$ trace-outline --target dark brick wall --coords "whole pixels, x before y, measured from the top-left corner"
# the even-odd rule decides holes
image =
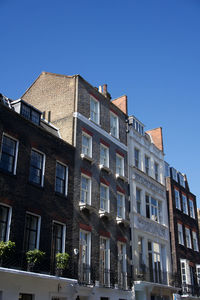
[[[0,104],[0,144],[2,141],[2,134],[6,133],[13,137],[17,138],[19,142],[19,146],[16,175],[8,174],[0,169],[0,202],[8,204],[12,206],[12,217],[10,235],[10,239],[16,243],[16,249],[19,254],[23,251],[23,243],[26,211],[35,213],[41,216],[40,249],[46,252],[49,257],[51,253],[52,225],[52,220],[59,221],[66,224],[66,250],[71,256],[72,234],[73,200],[74,157],[74,147],[48,133],[43,129],[26,120],[15,112]],[[46,155],[45,174],[43,187],[37,186],[29,182],[29,177],[30,155],[32,146]],[[66,197],[55,193],[55,177],[56,159],[69,166],[68,194]]]
[[[178,272],[179,280],[181,283],[181,274],[180,259],[186,259],[195,264],[200,264],[200,257],[199,252],[192,250],[194,249],[187,248],[186,243],[185,230],[185,226],[190,227],[191,241],[193,245],[192,236],[192,229],[196,230],[197,235],[198,243],[200,250],[199,239],[199,232],[197,214],[196,199],[195,195],[191,193],[189,189],[187,183],[185,188],[171,178],[167,178],[167,191],[169,210],[170,231],[171,239],[173,269],[174,272]],[[182,203],[181,192],[186,193],[187,200],[191,197],[194,203],[195,219],[184,213],[180,210],[176,208],[174,190],[175,186],[180,192],[180,196],[181,210],[182,208]],[[178,221],[182,223],[183,231],[184,245],[180,245],[178,241]],[[188,203],[188,211],[189,209],[189,201]]]

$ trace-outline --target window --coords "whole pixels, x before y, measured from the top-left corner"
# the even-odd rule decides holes
[[[20,293],[19,296],[19,298],[17,299],[22,300],[33,300],[34,299],[32,294],[28,294]]]
[[[117,175],[124,176],[124,157],[120,156],[121,155],[116,154],[116,173]]]
[[[171,167],[172,179],[175,180],[177,183],[177,173],[176,169],[172,168]]]
[[[162,249],[161,245],[155,242],[148,241],[148,252],[149,262],[150,280],[151,282],[162,283],[164,283],[166,279],[167,278],[163,278],[163,272],[164,267],[162,263],[162,255],[161,251]]]
[[[136,147],[134,150],[135,163],[135,167],[138,168],[139,168],[139,151]]]
[[[190,217],[195,218],[194,208],[194,204],[192,199],[189,199],[189,205]]]
[[[110,284],[110,240],[106,238],[102,237],[100,237],[100,282],[102,285],[109,286]]]
[[[65,241],[66,231],[66,227],[65,225],[54,221],[53,224],[53,234],[52,247],[52,251],[53,257],[54,259],[57,253],[61,253],[65,252]]]
[[[187,201],[186,195],[182,194],[182,202],[183,212],[186,214],[188,214],[188,210]]]
[[[154,172],[155,176],[155,180],[157,180],[158,182],[159,176],[159,167],[158,163],[155,162],[154,165],[154,170],[155,174]]]
[[[186,261],[184,260],[180,260],[181,268],[181,272],[182,282],[183,286],[185,284],[187,284],[187,280],[186,265]]]
[[[108,212],[109,212],[109,187],[105,185],[101,184],[100,187],[100,209],[105,211]]]
[[[44,154],[41,153],[35,150],[32,150],[31,153],[31,158],[30,173],[29,177],[30,181],[36,184],[43,186],[44,180],[44,170],[45,158]]]
[[[195,251],[199,251],[198,242],[197,235],[195,231],[192,231],[193,245],[194,252]]]
[[[140,272],[144,271],[144,256],[143,258],[144,254],[144,239],[142,237],[138,236],[138,248],[139,264],[139,270]]]
[[[145,155],[145,172],[148,176],[149,174],[149,161],[150,161],[149,157]]]
[[[80,230],[79,245],[79,281],[82,282],[86,283],[90,283],[90,270],[91,252],[91,233],[87,231]]]
[[[39,240],[40,230],[41,218],[38,216],[29,213],[27,215],[26,213],[26,218],[25,237],[25,251],[37,249],[39,248]]]
[[[175,197],[176,208],[180,210],[181,208],[180,204],[180,200],[179,189],[178,191],[175,187],[174,191]]]
[[[192,248],[191,241],[190,229],[189,228],[185,228],[186,243],[186,245],[188,248]]]
[[[0,163],[0,168],[10,173],[16,174],[17,155],[18,153],[18,141],[5,135],[3,135],[2,142],[1,150]]]
[[[91,205],[91,178],[87,176],[82,174],[81,177],[81,197],[80,202],[83,203]]]
[[[119,138],[119,125],[118,116],[111,112],[110,113],[110,131],[111,135],[117,138]]]
[[[137,213],[141,214],[141,190],[137,188],[136,189],[136,203]]]
[[[127,288],[127,281],[126,274],[127,270],[126,255],[126,245],[124,243],[118,242],[118,286],[126,290]]]
[[[100,144],[100,165],[104,166],[109,168],[109,148],[102,144]]]
[[[0,241],[8,241],[9,237],[9,233],[11,218],[11,208],[7,206],[5,206],[0,204]]]
[[[198,286],[200,286],[200,265],[196,265],[196,269],[197,279]]]
[[[120,218],[125,219],[125,201],[124,197],[125,199],[124,195],[118,192],[117,193],[117,217]]]
[[[153,198],[146,195],[146,217],[159,223],[162,223],[162,206],[161,202],[160,202]]]
[[[90,119],[94,122],[98,124],[99,124],[99,102],[92,97],[91,95],[90,97]]]
[[[92,138],[91,136],[86,134],[87,133],[82,133],[82,154],[89,156],[87,157],[92,157]]]
[[[179,182],[181,186],[185,187],[185,185],[184,176],[180,173],[178,173],[179,177]]]
[[[184,245],[183,233],[182,224],[178,223],[178,238],[179,244]]]
[[[67,191],[68,177],[68,167],[58,162],[56,164],[56,174],[55,191],[57,192],[64,195],[67,195]]]
[[[34,123],[38,125],[39,125],[40,121],[40,114],[35,110],[28,106],[24,104],[22,104],[21,107],[21,115],[25,117],[26,119],[30,120]]]

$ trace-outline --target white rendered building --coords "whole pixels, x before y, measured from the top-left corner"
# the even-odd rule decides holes
[[[171,259],[168,222],[168,212],[166,196],[166,192],[164,174],[164,157],[162,139],[162,129],[158,128],[145,133],[143,124],[134,117],[132,115],[129,119],[128,148],[129,162],[129,173],[130,195],[131,207],[130,211],[131,231],[131,235],[133,275],[136,300],[167,300],[172,299],[172,295],[175,289],[172,287],[171,266]]]

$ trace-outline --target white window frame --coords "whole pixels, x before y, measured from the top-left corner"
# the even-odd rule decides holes
[[[159,163],[155,161],[154,164],[154,177],[156,181],[159,181],[160,174],[159,173]]]
[[[192,249],[191,236],[190,229],[186,227],[185,228],[186,245],[188,249],[189,248]]]
[[[150,217],[149,218],[154,221],[161,224],[162,222],[162,202],[156,199],[155,198],[148,195],[146,195],[149,199],[149,203],[146,203],[146,206],[149,206],[149,213]],[[156,204],[152,203],[152,199],[153,200],[157,203]],[[152,212],[153,209],[154,215]],[[147,198],[146,199],[147,201]]]
[[[141,198],[142,194],[142,190],[140,188],[136,187],[136,193],[135,197],[136,201],[136,212],[139,214],[141,214],[142,200]],[[138,199],[137,195],[138,196],[137,190],[138,192],[139,190],[139,199]]]
[[[109,186],[102,183],[100,183],[100,211],[104,211],[109,213],[110,211],[110,198],[109,200],[110,193]],[[105,188],[106,190],[106,197],[105,199],[101,197],[101,188]],[[102,208],[101,206],[103,200],[103,204],[105,201],[107,206],[106,208]]]
[[[57,224],[63,226],[62,235],[62,253],[65,253],[66,237],[66,224],[63,223],[56,220],[53,220],[53,224]]]
[[[190,217],[194,218],[195,219],[194,205],[194,203],[192,199],[189,199],[189,205]],[[191,204],[192,202],[192,206]]]
[[[100,165],[104,166],[108,168],[109,168],[109,147],[105,146],[104,144],[100,143]],[[102,164],[101,157],[101,149],[102,147],[105,152],[104,161],[105,163]]]
[[[149,175],[150,169],[150,157],[149,156],[145,154],[144,161],[145,167],[144,165],[145,169],[146,170],[144,170],[147,175]]]
[[[5,241],[7,242],[9,239],[10,234],[10,230],[12,215],[12,207],[6,204],[2,203],[0,203],[0,206],[4,206],[4,207],[8,208],[8,216],[6,230],[6,236]]]
[[[197,281],[199,287],[200,285],[200,264],[197,264],[196,267]]]
[[[82,132],[82,138],[81,142],[82,142],[81,154],[85,156],[85,155],[91,158],[92,158],[92,136],[83,131]],[[85,151],[84,148],[86,148],[83,144],[83,137],[87,138],[88,140],[88,151]],[[86,152],[88,153],[85,153]]]
[[[178,175],[179,177],[179,181],[180,185],[184,187],[185,189],[185,182],[184,177],[179,171]]]
[[[100,271],[100,278],[102,275],[101,281],[103,282],[100,282],[104,285],[110,286],[110,250],[110,239],[103,236],[100,236]],[[105,264],[103,267],[103,262],[105,262]],[[102,246],[106,245],[105,246],[105,247]],[[104,272],[106,271],[107,273]]]
[[[43,187],[44,185],[44,179],[45,171],[46,155],[44,153],[35,148],[32,148],[31,151],[32,154],[32,151],[36,152],[43,156],[42,166],[41,171],[41,180],[40,184],[38,184],[39,186]],[[37,184],[38,183],[36,183],[33,181],[29,179],[33,184]],[[30,157],[30,168],[31,170],[31,155]],[[30,170],[29,171],[29,177],[30,175]]]
[[[139,169],[140,169],[140,150],[139,149],[135,147],[134,150],[134,166]],[[138,157],[136,161],[136,151],[138,153]]]
[[[90,120],[99,125],[100,123],[100,106],[99,101],[94,98],[95,97],[90,96]],[[95,107],[97,107],[97,111],[91,111],[93,110],[91,109],[92,105],[91,104],[92,102],[96,104],[94,105],[98,105]],[[94,115],[95,113],[97,117],[95,121],[95,119],[93,119],[92,114],[92,112],[94,112]]]
[[[126,248],[126,244],[122,242],[119,242],[118,240],[118,262],[119,262],[121,255],[122,257],[122,272],[125,273],[127,272],[127,259]]]
[[[110,110],[110,134],[116,138],[119,138],[119,119],[117,115],[111,111]],[[115,121],[116,119],[115,124],[117,126],[113,127],[111,125],[113,123],[112,118],[114,120],[115,118]],[[113,132],[112,128],[117,128],[115,129],[116,133]]]
[[[193,250],[198,252],[199,250],[198,244],[198,240],[197,233],[194,231],[192,231],[192,235],[193,245]],[[194,242],[195,240],[196,242],[197,243]]]
[[[81,205],[86,204],[91,205],[91,177],[86,175],[83,173],[81,173],[81,178],[80,193],[80,204],[83,204]],[[87,197],[86,201],[82,202],[81,196],[82,194],[82,179],[83,177],[88,180],[88,188]]]
[[[41,222],[41,216],[37,214],[31,213],[33,212],[26,211],[26,213],[25,218],[27,215],[31,215],[38,218],[37,231],[36,247],[36,249],[39,249],[40,239]]]
[[[182,224],[178,223],[178,240],[179,244],[184,245],[183,232],[183,228]]]
[[[177,170],[172,167],[171,169],[172,171],[172,179],[176,181],[177,182],[178,181],[177,178]]]
[[[181,210],[180,199],[180,193],[178,189],[174,188],[174,192],[175,204],[177,209]]]
[[[84,263],[88,265],[89,267],[91,264],[91,232],[89,231],[85,231],[87,230],[80,229],[79,236],[79,259],[81,259],[79,262],[81,265],[81,263],[84,264]],[[81,254],[80,251],[80,247],[81,245],[85,244],[80,242],[84,240],[82,239],[81,238],[81,234],[84,234],[86,237],[87,253],[86,260],[88,261],[84,262],[82,260]]]
[[[116,156],[116,176],[124,176],[124,157],[117,153]],[[119,168],[117,168],[117,158],[120,162],[120,166],[121,172],[117,172],[119,171]]]
[[[2,152],[3,144],[3,140],[4,136],[14,141],[15,141],[16,145],[14,157],[14,163],[12,172],[7,171],[10,173],[16,175],[17,163],[18,156],[19,142],[17,139],[5,133],[3,133],[2,136],[1,145],[0,160],[1,161]]]
[[[182,285],[187,284],[188,284],[188,278],[189,280],[188,276],[187,267],[187,263],[185,259],[180,259],[181,275]],[[183,266],[182,264],[184,264],[184,268]]]
[[[123,193],[117,192],[117,218],[121,219],[125,219],[125,195]],[[118,203],[118,196],[123,197],[121,198],[122,202],[122,205],[120,206],[122,211],[122,215],[120,216],[118,213],[118,206],[119,208]]]
[[[188,216],[188,210],[187,199],[186,195],[182,193],[182,203],[183,213],[187,214]]]
[[[56,172],[57,170],[57,164],[59,164],[63,166],[64,168],[65,166],[65,182],[64,193],[60,193],[62,194],[66,196],[67,196],[68,192],[68,166],[59,161],[56,161]],[[57,191],[56,190],[56,179],[57,177],[55,173],[55,191],[59,193],[61,192]]]

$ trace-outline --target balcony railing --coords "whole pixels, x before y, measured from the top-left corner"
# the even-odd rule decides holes
[[[194,285],[182,284],[182,294],[185,295],[195,296],[199,297],[200,295],[200,287],[196,285]]]
[[[108,269],[101,269],[100,272],[100,276],[99,280],[100,279],[99,281],[100,285],[106,287],[110,287],[110,270]]]
[[[125,290],[129,289],[128,288],[127,277],[127,273],[125,272],[121,272],[119,273],[118,274],[118,288]]]
[[[134,281],[144,281],[156,283],[168,285],[168,284],[173,285],[173,278],[171,273],[158,269],[150,269],[145,266],[145,265],[140,268],[141,269],[136,269],[136,271],[134,275]]]
[[[80,284],[84,284],[86,285],[91,284],[91,266],[87,264],[83,263],[79,265],[78,280]]]

